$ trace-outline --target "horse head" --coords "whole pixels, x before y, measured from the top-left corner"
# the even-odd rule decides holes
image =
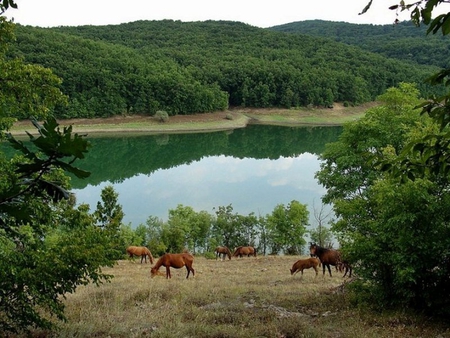
[[[310,244],[310,256],[312,257],[316,257],[317,244],[312,242]]]
[[[152,268],[151,271],[151,278],[154,278],[156,276],[164,276],[166,275],[162,272],[156,269]]]

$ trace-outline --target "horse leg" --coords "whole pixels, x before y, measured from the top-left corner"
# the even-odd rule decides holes
[[[318,275],[318,270],[316,266],[313,266],[314,270],[315,270],[316,276],[315,277],[319,276]]]
[[[187,271],[187,275],[186,278],[187,280],[191,271],[192,271],[193,278],[195,275],[194,270],[191,266],[190,268],[187,264],[185,266]]]
[[[171,278],[170,267],[171,266],[166,266],[166,279],[167,279]]]
[[[330,265],[329,264],[327,265],[330,277],[332,277]]]
[[[345,268],[345,274],[343,276],[344,279],[348,272],[349,274],[349,278],[351,278],[352,270],[352,268],[348,265],[346,263]]]

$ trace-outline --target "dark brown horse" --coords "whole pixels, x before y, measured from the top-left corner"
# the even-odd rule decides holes
[[[291,274],[291,275],[295,275],[297,272],[301,272],[301,276],[303,277],[303,270],[306,269],[312,268],[315,270],[316,276],[317,278],[318,272],[318,267],[321,263],[319,259],[314,257],[313,257],[305,259],[301,259],[295,262],[290,270]]]
[[[187,272],[186,278],[188,278],[191,271],[194,278],[195,272],[192,266],[194,258],[191,254],[187,253],[174,254],[166,253],[158,259],[156,263],[151,269],[151,276],[152,278],[157,275],[161,275],[162,274],[158,271],[161,266],[165,266],[166,270],[166,279],[171,278],[170,267],[176,268],[177,269],[181,268],[185,265]]]
[[[145,263],[147,263],[147,257],[148,255],[151,264],[153,264],[154,259],[150,251],[147,247],[135,246],[130,246],[128,247],[127,247],[126,251],[130,258],[132,258],[135,256],[140,256],[141,258],[141,264],[144,259],[145,259]]]
[[[252,256],[256,257],[257,255],[256,249],[254,247],[250,246],[240,246],[236,248],[233,254],[234,257],[238,257],[238,256],[242,258],[243,256],[247,256],[248,257]]]
[[[332,276],[331,271],[330,265],[334,265],[337,269],[341,263],[341,254],[338,250],[326,248],[321,247],[314,243],[310,243],[310,253],[311,257],[317,256],[320,260],[322,264],[323,268],[323,275],[325,275],[325,269],[327,266],[329,273],[330,277]]]
[[[221,260],[224,260],[227,255],[230,261],[232,256],[230,251],[228,247],[224,246],[220,246],[215,249],[216,259],[221,258]]]

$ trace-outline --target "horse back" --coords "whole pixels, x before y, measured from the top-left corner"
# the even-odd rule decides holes
[[[244,246],[240,246],[236,248],[233,254],[233,256],[235,256],[239,255],[243,247]]]
[[[191,254],[187,253],[175,254],[171,254],[167,253],[162,257],[163,261],[162,265],[169,267],[180,268],[186,265],[191,266],[193,262],[194,258]]]
[[[340,256],[340,252],[337,250],[331,249],[327,249],[320,258],[320,255],[319,257],[322,263],[328,264],[335,265],[339,263],[341,259]]]

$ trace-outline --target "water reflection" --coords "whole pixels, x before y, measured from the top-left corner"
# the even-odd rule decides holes
[[[302,203],[307,204],[310,211],[310,223],[314,224],[313,213],[313,207],[319,208],[321,203],[320,199],[324,192],[323,187],[319,186],[314,178],[314,174],[319,168],[319,162],[316,155],[305,153],[295,157],[281,157],[276,160],[247,158],[241,159],[223,155],[206,157],[198,161],[168,169],[159,169],[150,175],[140,174],[113,184],[114,188],[119,194],[119,202],[122,206],[125,213],[124,222],[129,223],[134,227],[145,222],[150,214],[167,221],[168,209],[175,209],[178,204],[190,206],[197,211],[204,210],[212,214],[217,207],[232,204],[234,212],[244,215],[251,213],[264,216],[272,211],[277,204],[282,204],[286,205],[295,199]],[[75,190],[79,202],[89,203],[94,210],[102,189],[111,182],[104,182],[96,186],[89,186],[80,190]]]
[[[167,221],[168,212],[179,204],[190,206],[197,211],[206,211],[214,215],[214,208],[231,204],[235,212],[245,216],[252,212],[264,216],[269,213],[279,204],[288,205],[293,199],[308,205],[311,214],[310,221],[314,225],[313,212],[321,207],[321,197],[325,191],[317,183],[314,176],[319,168],[318,156],[324,149],[326,143],[336,141],[341,132],[341,127],[283,127],[253,125],[233,131],[195,134],[130,136],[91,138],[92,147],[84,160],[74,164],[92,173],[88,179],[80,180],[73,178],[72,185],[78,203],[88,203],[94,212],[102,190],[107,185],[112,184],[119,195],[119,201],[125,214],[124,222],[135,227],[140,224],[144,224],[149,216],[155,216]],[[10,155],[11,149],[0,144],[2,151]]]

